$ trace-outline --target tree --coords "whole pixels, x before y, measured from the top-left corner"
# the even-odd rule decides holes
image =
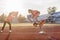
[[[0,17],[0,21],[3,22],[6,17],[4,14],[4,12]]]
[[[18,21],[22,23],[23,22],[25,22],[26,18],[20,14],[18,17]]]
[[[56,7],[52,7],[51,13],[52,11],[53,13],[56,12]]]
[[[47,11],[48,11],[49,14],[51,14],[55,12],[56,12],[56,7],[49,7]]]

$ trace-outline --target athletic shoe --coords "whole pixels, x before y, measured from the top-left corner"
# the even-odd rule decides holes
[[[10,29],[9,32],[12,32]]]
[[[2,29],[1,32],[3,32]]]
[[[43,31],[38,32],[41,34],[42,34],[46,33]]]

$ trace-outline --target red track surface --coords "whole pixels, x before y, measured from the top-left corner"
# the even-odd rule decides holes
[[[55,26],[50,27],[46,26],[48,27],[43,27],[43,29],[46,33],[45,34],[41,34],[37,33],[41,30],[38,28],[34,28],[30,26],[23,26],[25,27],[21,26],[17,27],[19,26],[15,27],[12,27],[12,32],[10,33],[8,32],[9,30],[7,26],[2,34],[0,31],[0,40],[60,40],[60,27],[58,26],[55,27]],[[1,30],[1,26],[0,28]]]

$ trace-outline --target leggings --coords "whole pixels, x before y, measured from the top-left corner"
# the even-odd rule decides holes
[[[11,24],[12,23],[8,22],[5,21],[3,26],[2,29],[3,31],[7,22],[9,25],[9,30],[11,30]]]

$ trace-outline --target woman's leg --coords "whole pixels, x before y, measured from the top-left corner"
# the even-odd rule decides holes
[[[4,22],[4,24],[2,28],[3,31],[6,24],[6,22]]]
[[[5,21],[1,30],[2,33],[5,27],[6,23]]]
[[[6,22],[9,24],[9,32],[11,32],[11,23],[10,22]]]
[[[40,32],[38,33],[45,33],[42,28],[43,24],[44,26],[45,21],[41,21],[39,22]]]
[[[38,22],[40,28],[41,30],[41,28],[44,24],[45,23],[44,20],[42,20]]]
[[[9,30],[11,30],[11,24],[12,23],[8,22],[9,26]]]

